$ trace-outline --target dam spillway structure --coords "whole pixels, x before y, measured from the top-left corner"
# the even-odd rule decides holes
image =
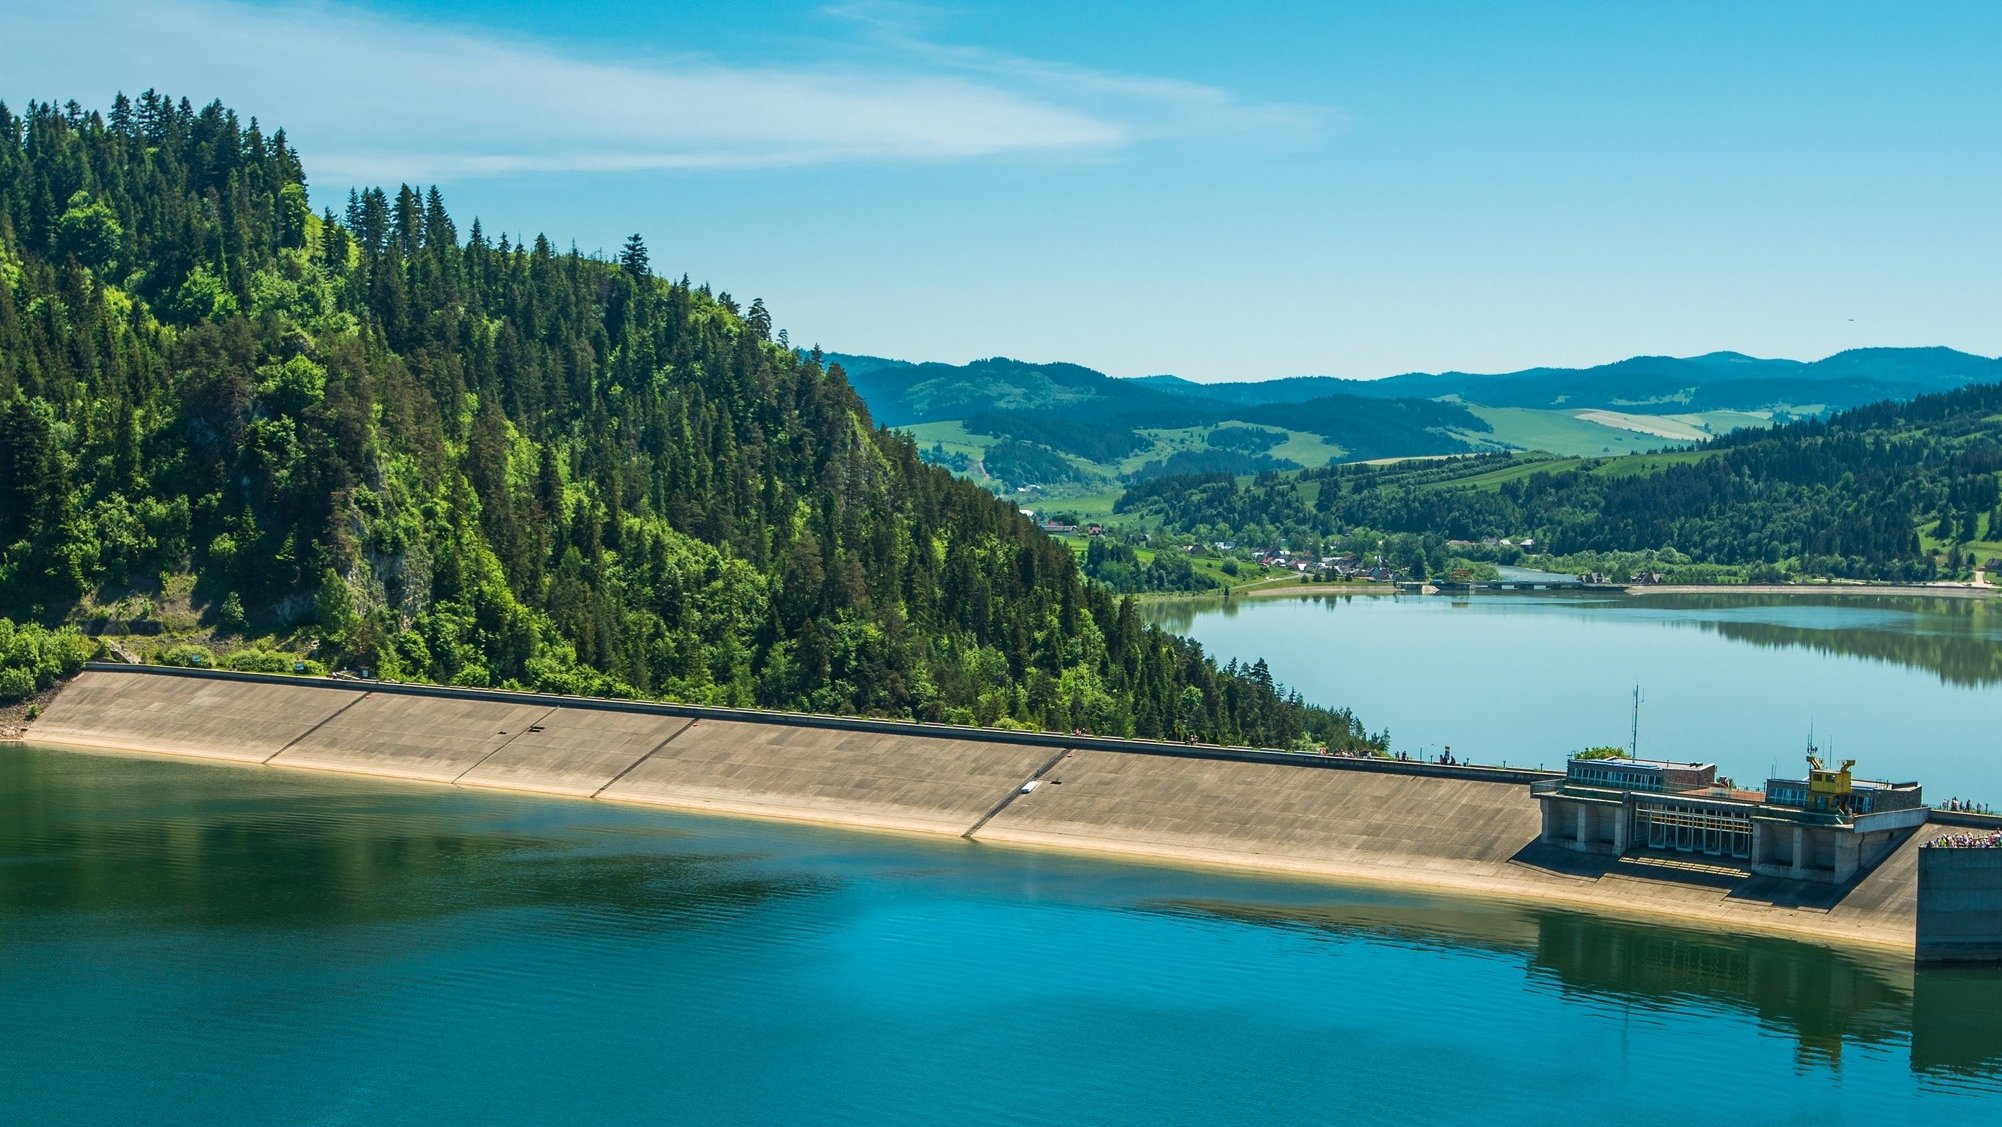
[[[1739,789],[1718,778],[1716,765],[1622,758],[1571,758],[1564,779],[1532,785],[1532,794],[1542,807],[1541,842],[1576,852],[1624,856],[1634,853],[1694,855],[1744,867],[1760,876],[1845,885],[1883,860],[1929,818],[1920,783],[1859,780],[1852,777],[1853,759],[1832,770],[1810,751],[1806,779],[1773,778],[1759,791]]]
[[[1918,965],[2002,965],[2002,831],[1989,826],[1974,832],[1927,834],[1914,850],[1905,848],[1919,830],[1937,817],[1955,819],[1925,806],[1920,784],[1855,779],[1853,759],[1830,768],[1810,749],[1806,778],[1768,778],[1763,791],[1740,790],[1717,777],[1715,764],[1612,758],[1571,758],[1564,778],[1532,784],[1531,793],[1541,806],[1541,845],[1610,859],[1676,856],[1742,870],[1746,875],[1805,887],[1828,886],[1839,898],[1894,855],[1916,869],[1910,908],[1914,922],[1913,952]]]

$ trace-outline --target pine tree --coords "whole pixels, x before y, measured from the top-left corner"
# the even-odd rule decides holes
[[[625,242],[619,257],[619,264],[633,277],[643,281],[651,277],[648,251],[641,235],[634,232]]]

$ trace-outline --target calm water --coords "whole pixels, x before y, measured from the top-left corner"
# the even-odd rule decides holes
[[[28,1123],[828,1122],[833,1123],[1592,1123],[1667,1118],[1734,1123],[1980,1123],[2002,1109],[2002,975],[1914,972],[1900,960],[1547,911],[1105,863],[998,849],[261,769],[0,747],[0,1120]]]
[[[1756,785],[1774,771],[1799,777],[1810,726],[1827,754],[1858,759],[1860,775],[1922,780],[1929,799],[1972,798],[2002,808],[2002,606],[1981,600],[1704,595],[1615,596],[1481,594],[1473,596],[1331,596],[1151,604],[1148,613],[1166,627],[1194,637],[1219,658],[1266,659],[1275,676],[1313,701],[1351,706],[1371,730],[1388,729],[1396,749],[1436,755],[1445,745],[1478,762],[1560,766],[1568,751],[1629,743],[1633,687],[1643,686],[1639,747],[1644,756],[1717,762],[1722,773]]]

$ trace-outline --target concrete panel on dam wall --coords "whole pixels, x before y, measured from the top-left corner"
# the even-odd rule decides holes
[[[66,687],[32,729],[37,740],[239,761],[263,761],[358,699],[359,694],[338,688],[286,683],[258,684],[172,676],[140,676],[86,670]]]
[[[1893,921],[1909,932],[1915,916],[1918,890],[1917,865],[1920,844],[1927,836],[1922,828],[1912,833],[1877,864],[1864,873],[1849,887],[1838,890],[1839,898],[1827,909],[1830,921],[1846,927],[1855,924],[1874,927]],[[1755,882],[1760,891],[1784,894],[1784,882],[1762,879]]]
[[[976,740],[922,738],[896,734],[701,719],[604,791],[602,797],[732,813],[798,818],[928,832],[962,834],[1061,752],[1049,747],[999,744]]]
[[[370,693],[314,729],[271,761],[276,765],[336,770],[439,782],[452,782],[516,739],[532,733],[528,730],[555,709],[545,704],[456,699],[389,693]]]
[[[979,840],[1218,854],[1385,867],[1470,870],[1499,866],[1539,834],[1539,816],[1520,785],[1367,771],[1081,750],[1051,769],[1035,792],[1018,797],[975,836]]]
[[[461,777],[460,785],[534,791],[587,797],[595,794],[689,725],[687,718],[654,714],[559,707]]]

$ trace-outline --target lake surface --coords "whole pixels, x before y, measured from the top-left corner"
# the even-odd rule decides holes
[[[677,1122],[1224,1124],[1611,1122],[1647,1117],[1824,1124],[1992,1122],[2002,1100],[2002,974],[1913,971],[1904,959],[1563,912],[1115,863],[981,846],[277,770],[0,746],[0,1119],[21,1123],[274,1124]]]
[[[1642,686],[1639,751],[1648,757],[1717,762],[1721,773],[1756,787],[1773,772],[1800,778],[1810,727],[1826,757],[1857,759],[1859,776],[1923,781],[1928,799],[1969,798],[2002,807],[2002,603],[1976,599],[1837,596],[1485,594],[1469,596],[1322,596],[1148,603],[1149,618],[1199,641],[1219,659],[1266,659],[1275,677],[1315,702],[1350,707],[1372,731],[1389,729],[1395,749],[1436,756],[1444,746],[1477,762],[1561,768],[1566,754],[1592,745],[1629,745],[1634,685]]]

